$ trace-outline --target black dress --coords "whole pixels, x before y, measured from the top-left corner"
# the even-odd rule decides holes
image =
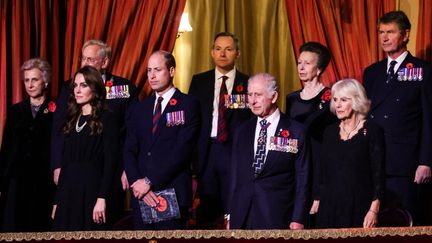
[[[331,113],[329,108],[330,102],[330,89],[326,87],[319,92],[316,96],[308,100],[303,100],[300,96],[301,90],[293,92],[286,97],[286,114],[295,120],[301,123],[305,126],[306,137],[307,137],[311,152],[313,176],[312,180],[313,190],[312,189],[314,196],[316,191],[316,184],[314,178],[318,177],[319,169],[319,156],[321,149],[321,145],[323,137],[323,132],[328,125],[337,121],[337,118]]]
[[[93,211],[97,198],[108,198],[112,181],[119,158],[118,156],[119,136],[117,121],[114,117],[111,112],[106,112],[102,117],[103,129],[102,134],[90,135],[91,130],[88,124],[78,133],[74,127],[69,135],[65,135],[62,157],[61,170],[55,201],[57,208],[54,220],[53,229],[65,231],[76,230],[100,230],[105,229],[105,225],[98,225],[93,222]],[[89,116],[81,116],[79,125],[81,125],[87,120]],[[109,201],[105,200],[108,206]],[[107,214],[107,218],[111,216]]]
[[[378,199],[382,200],[384,173],[384,143],[382,129],[370,121],[366,121],[361,129],[350,139],[345,141],[340,139],[339,130],[340,132],[339,124],[333,124],[326,129],[322,146],[322,161],[321,165],[322,171],[318,179],[321,185],[318,193],[320,200],[320,204],[317,216],[317,227],[322,228],[333,228],[362,227],[364,219],[370,207],[373,200]]]
[[[8,115],[4,131],[0,155],[1,175],[1,191],[0,204],[1,226],[1,231],[48,231],[51,227],[51,214],[52,202],[55,188],[50,167],[50,139],[52,119],[52,112],[48,108],[48,99],[41,105],[33,118],[30,102],[28,99],[12,106],[8,111]]]

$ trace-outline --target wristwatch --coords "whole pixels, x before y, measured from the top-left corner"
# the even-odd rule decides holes
[[[144,177],[144,181],[147,185],[151,186],[152,184],[150,180],[150,179],[147,178],[149,177]]]

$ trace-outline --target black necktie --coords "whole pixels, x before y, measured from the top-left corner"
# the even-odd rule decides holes
[[[161,102],[163,101],[163,97],[159,96],[161,97],[158,97],[156,107],[154,111],[153,121],[153,125],[152,132],[154,135],[155,133],[156,132],[159,119],[161,116]]]
[[[397,61],[394,61],[394,60],[390,62],[390,66],[387,73],[387,78],[386,83],[389,83],[391,79],[392,79],[395,73],[394,72],[394,68],[397,63]]]
[[[226,116],[227,107],[225,105],[225,96],[228,95],[227,87],[226,84],[226,80],[229,78],[226,76],[222,76],[222,82],[220,90],[219,100],[218,113],[218,121],[217,136],[217,140],[221,142],[226,142],[228,138],[228,130]]]

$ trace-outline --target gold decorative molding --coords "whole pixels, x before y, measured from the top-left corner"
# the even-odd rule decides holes
[[[58,232],[0,233],[0,241],[27,241],[34,240],[38,241],[45,240],[78,240],[101,239],[127,239],[154,239],[149,241],[157,243],[157,239],[201,239],[220,238],[243,239],[301,239],[305,240],[318,239],[332,239],[341,238],[364,237],[389,236],[416,236],[425,235],[432,236],[432,227],[390,227],[384,228],[365,229],[361,228],[343,229],[298,230],[202,230],[185,230],[163,231],[87,231],[65,232]]]

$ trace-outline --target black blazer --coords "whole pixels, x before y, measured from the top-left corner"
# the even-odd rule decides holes
[[[199,101],[201,105],[201,109],[202,123],[197,150],[197,167],[196,169],[199,175],[202,173],[206,165],[206,159],[210,142],[210,137],[212,126],[212,119],[214,95],[215,83],[215,69],[202,73],[194,75],[189,90],[189,95],[195,96]],[[251,113],[249,109],[227,109],[227,117],[229,133],[229,137],[226,145],[232,145],[233,137],[234,132],[241,123],[247,120],[251,117]],[[232,91],[232,94],[247,94],[248,76],[242,73],[237,70]]]
[[[236,132],[233,145],[231,178],[230,201],[229,213],[231,214],[230,227],[234,229],[244,228],[245,220],[249,217],[258,223],[257,228],[264,229],[289,229],[290,222],[295,222],[304,224],[308,210],[309,180],[309,169],[310,163],[308,147],[305,141],[304,127],[299,123],[289,118],[282,113],[276,131],[277,134],[281,129],[288,130],[290,134],[288,138],[298,139],[298,152],[294,153],[269,150],[266,159],[264,167],[261,173],[255,179],[252,165],[254,158],[254,148],[255,132],[257,121],[256,116],[244,123]]]
[[[130,118],[127,122],[127,134],[124,151],[124,156],[125,170],[130,184],[132,184],[137,180],[145,177],[149,178],[152,183],[152,190],[158,191],[170,188],[174,188],[176,192],[178,201],[180,206],[190,206],[192,202],[192,181],[190,169],[192,152],[197,140],[200,127],[200,110],[198,101],[176,90],[173,96],[168,103],[159,119],[157,131],[153,137],[152,133],[153,124],[152,122],[155,99],[155,95],[149,97],[143,101],[135,104],[131,109]],[[185,118],[184,124],[167,126],[167,114],[175,111],[183,111]],[[132,198],[132,206],[137,208],[138,204],[136,198]]]
[[[384,128],[386,148],[386,173],[392,175],[413,176],[418,165],[432,166],[432,86],[431,65],[427,62],[414,57],[409,53],[398,69],[405,68],[410,62],[414,68],[423,68],[423,80],[419,81],[398,81],[398,72],[388,84],[386,83],[387,63],[387,59],[378,62],[366,68],[364,72],[364,86],[371,103],[369,118]]]
[[[63,148],[63,134],[62,130],[66,122],[67,108],[67,104],[69,97],[73,92],[71,85],[72,80],[68,80],[63,83],[57,102],[57,109],[54,114],[52,136],[51,159],[51,165],[52,169],[60,168],[62,150]],[[125,78],[115,76],[109,73],[106,73],[106,81],[113,80],[113,86],[122,85],[127,85],[129,89],[130,97],[128,98],[107,99],[106,103],[109,109],[113,113],[115,118],[118,119],[118,123],[120,127],[120,149],[123,148],[123,143],[126,133],[125,129],[126,129],[125,123],[127,111],[131,104],[137,101],[137,91],[135,85]],[[122,167],[122,163],[118,164]]]

